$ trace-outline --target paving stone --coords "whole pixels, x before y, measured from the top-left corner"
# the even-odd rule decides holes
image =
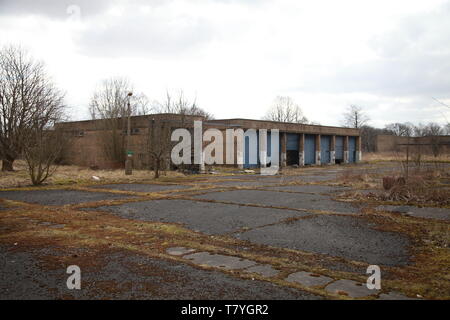
[[[118,190],[124,191],[139,192],[154,192],[172,190],[183,189],[188,188],[191,186],[181,185],[170,185],[148,184],[143,184],[132,183],[128,184],[119,184],[97,185],[91,188],[103,189]]]
[[[383,211],[387,211],[391,212],[400,213],[416,217],[426,218],[430,218],[440,220],[450,220],[450,209],[443,208],[429,207],[421,207],[421,208],[413,206],[401,206],[387,205],[377,206],[376,210]]]
[[[305,286],[311,287],[314,286],[321,286],[326,284],[334,280],[332,278],[324,276],[319,276],[313,275],[309,272],[300,271],[289,275],[286,279],[289,282],[295,282]]]
[[[171,247],[173,248],[168,248],[166,251],[168,254],[177,256],[181,256],[192,252],[196,250],[194,249],[183,247]]]
[[[129,195],[117,194],[101,192],[93,192],[73,190],[22,190],[18,191],[0,191],[0,198],[21,201],[31,203],[35,203],[43,205],[63,205],[106,200],[129,198],[134,197]]]
[[[386,294],[384,293],[379,295],[379,300],[420,300],[416,298],[411,298],[404,295],[400,293],[396,292],[390,292]]]
[[[247,268],[256,264],[256,262],[249,260],[236,257],[217,254],[211,254],[207,252],[199,252],[195,253],[185,256],[184,258],[191,260],[195,263],[205,265],[231,270],[229,269],[242,269]]]
[[[264,264],[266,265],[257,265],[246,269],[246,271],[259,274],[266,277],[271,277],[276,276],[279,272],[279,271],[275,269],[270,265]]]
[[[369,290],[365,284],[359,283],[352,280],[342,279],[332,283],[325,287],[325,290],[332,293],[336,293],[340,294],[343,292],[347,293],[348,296],[354,298],[359,298],[377,294],[379,290]]]

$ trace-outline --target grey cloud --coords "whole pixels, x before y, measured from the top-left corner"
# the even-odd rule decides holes
[[[424,54],[415,57],[400,59],[384,59],[368,63],[360,64],[356,64],[337,71],[334,75],[327,78],[318,80],[315,84],[321,90],[339,93],[348,92],[361,92],[400,96],[417,95],[429,95],[441,97],[450,95],[450,54]]]
[[[77,36],[75,40],[81,52],[91,55],[106,56],[141,56],[164,55],[182,55],[191,50],[209,42],[213,36],[213,30],[208,21],[204,19],[185,16],[179,17],[164,17],[153,13],[143,14],[137,12],[132,14],[127,14],[121,17],[116,17],[103,24],[95,24]]]
[[[39,15],[54,18],[67,18],[68,14],[67,10],[70,6],[74,5],[79,7],[82,15],[86,15],[87,16],[99,13],[108,8],[114,1],[102,0],[38,0],[40,1],[32,0],[0,0],[0,15]]]
[[[83,16],[90,16],[104,12],[113,5],[118,4],[127,6],[146,5],[157,6],[166,5],[174,0],[0,0],[0,15],[40,15],[59,19],[68,17],[67,8],[70,6],[74,5],[79,7]],[[266,0],[208,0],[212,2],[219,2],[232,4],[249,5],[257,5],[268,1]]]
[[[362,63],[358,63],[348,66],[336,66],[334,72],[327,76],[320,79],[312,79],[304,89],[311,89],[336,93],[362,92],[383,95],[405,96],[418,95],[432,96],[445,98],[450,96],[450,41],[450,2],[432,12],[408,17],[402,21],[391,31],[370,40],[370,45],[377,54],[378,58]]]

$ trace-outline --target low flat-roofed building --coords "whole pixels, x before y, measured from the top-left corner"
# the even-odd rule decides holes
[[[298,166],[357,162],[361,160],[361,142],[359,129],[327,126],[244,119],[227,119],[207,120],[199,116],[193,116],[174,114],[152,114],[130,117],[130,134],[128,142],[127,119],[109,119],[93,120],[58,123],[56,127],[64,132],[68,139],[67,147],[64,153],[63,161],[68,164],[104,168],[111,168],[122,167],[127,153],[132,154],[133,162],[133,167],[143,169],[152,167],[152,160],[151,151],[157,149],[161,152],[163,145],[167,146],[165,155],[166,163],[170,163],[170,151],[178,141],[171,141],[171,135],[175,129],[186,129],[194,136],[194,121],[201,121],[202,134],[209,129],[217,129],[223,134],[223,160],[220,164],[224,164],[246,168],[259,167],[262,163],[260,149],[265,145],[267,155],[271,155],[273,136],[277,129],[278,137],[279,166],[300,165]],[[244,136],[241,147],[234,138],[231,145],[226,143],[227,135],[227,130],[244,131]],[[227,145],[233,148],[233,159],[232,163],[226,159]],[[261,137],[267,137],[267,144],[261,143]],[[202,141],[203,150],[210,141]],[[261,136],[263,128],[267,131],[267,135]],[[256,148],[256,157],[252,157],[252,151]],[[256,133],[256,139],[252,138],[252,133]],[[191,142],[193,152],[195,141]]]

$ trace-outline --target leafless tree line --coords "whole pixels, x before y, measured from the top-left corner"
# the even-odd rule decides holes
[[[91,99],[89,110],[93,120],[102,120],[97,122],[98,130],[100,128],[102,144],[104,149],[104,153],[108,159],[114,162],[121,163],[125,162],[127,136],[125,131],[127,127],[127,116],[146,115],[157,113],[166,113],[182,115],[180,126],[183,126],[187,116],[201,116],[204,120],[212,119],[214,116],[198,106],[196,100],[189,100],[181,89],[177,94],[172,94],[168,90],[164,101],[154,101],[150,103],[145,94],[133,92],[133,88],[130,82],[124,78],[113,78],[103,81],[101,85],[94,93]],[[170,126],[166,123],[154,119],[150,126],[148,141],[147,155],[150,159],[149,169],[155,170],[155,178],[159,177],[160,170],[166,168],[166,159],[170,151]],[[130,103],[130,107],[128,110],[128,103]],[[132,92],[131,96],[128,94]]]

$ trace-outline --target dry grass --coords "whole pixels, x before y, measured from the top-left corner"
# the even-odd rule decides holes
[[[86,183],[91,183],[95,182],[92,177],[93,176],[99,177],[101,183],[137,182],[158,181],[154,179],[154,172],[149,170],[134,170],[132,176],[126,176],[123,169],[105,170],[93,170],[85,167],[71,166],[59,166],[53,176],[48,179],[44,184],[47,185],[62,185]],[[31,182],[27,170],[26,163],[21,160],[14,161],[14,172],[0,172],[0,188],[8,188],[30,186]],[[170,171],[161,173],[160,179],[184,177],[184,175],[178,172]]]
[[[384,178],[394,181],[394,183],[390,185],[388,184],[384,186],[386,191],[378,194],[369,194],[369,197],[375,198],[376,200],[400,202],[407,204],[413,204],[435,206],[450,206],[450,188],[442,187],[442,181],[448,181],[450,178],[450,171],[446,168],[438,165],[424,169],[415,167],[409,170],[408,178],[401,174],[397,177],[388,177]]]
[[[348,168],[337,174],[337,180],[340,185],[351,186],[356,189],[378,188],[380,184],[378,174],[374,173],[371,173],[367,170],[353,170],[352,168]]]
[[[368,162],[389,161],[402,161],[406,159],[406,153],[402,152],[388,152],[372,153],[366,152],[368,153],[363,153],[363,160]],[[421,155],[421,161],[428,162],[450,162],[450,154],[445,154],[435,157],[432,155]],[[410,156],[413,158],[413,155]]]

